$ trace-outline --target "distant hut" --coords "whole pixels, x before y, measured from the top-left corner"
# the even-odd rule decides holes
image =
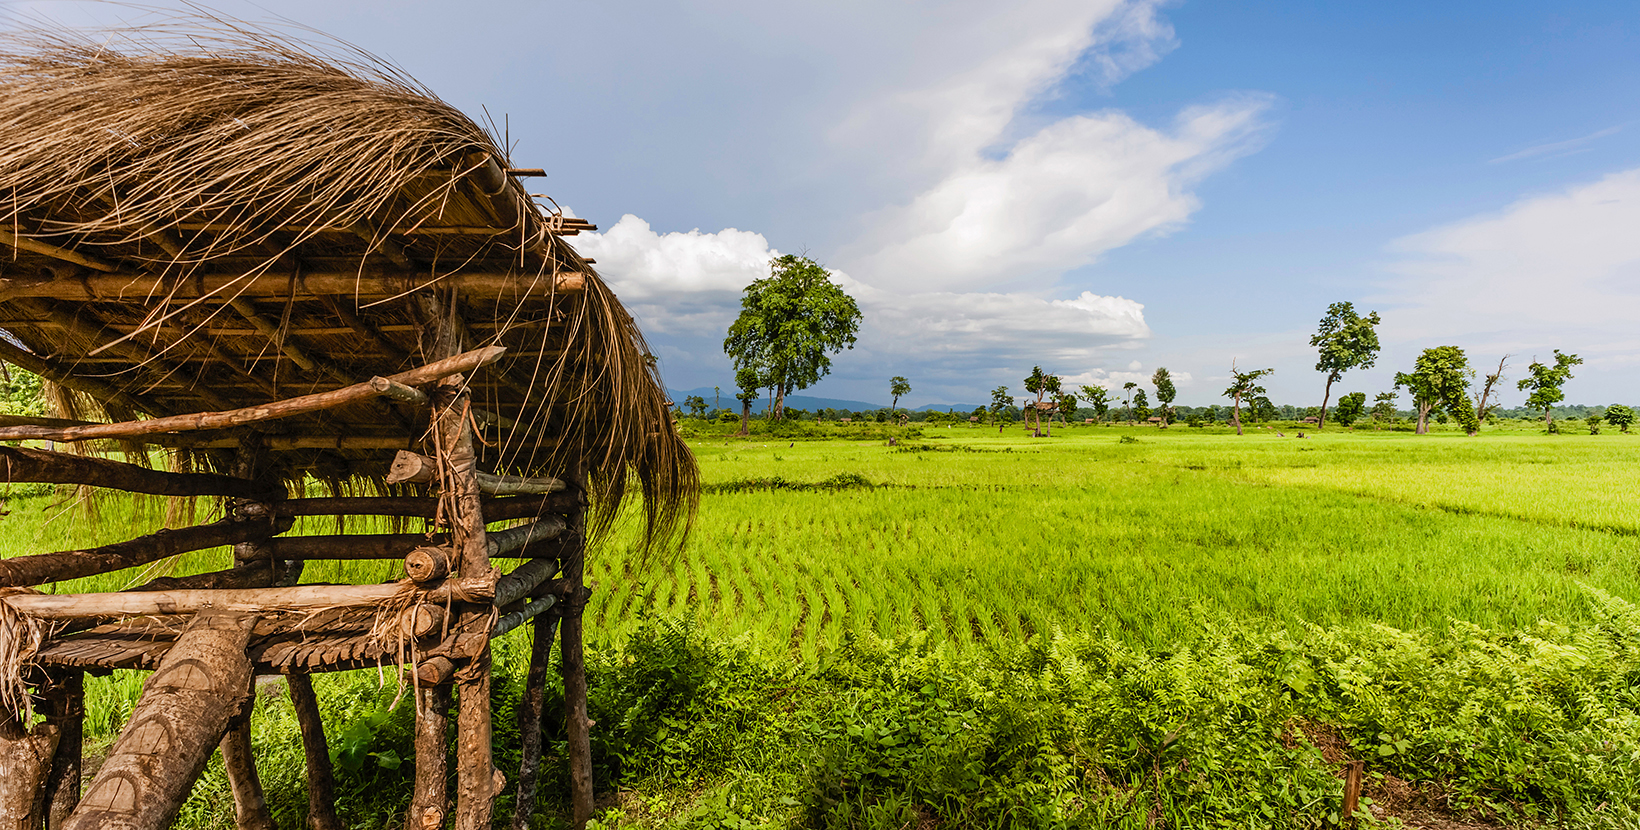
[[[58,418],[0,418],[0,440],[67,442],[75,453],[0,445],[8,481],[68,484],[210,501],[217,520],[95,549],[0,560],[0,821],[5,826],[165,828],[219,742],[245,826],[270,826],[249,754],[249,721],[237,715],[256,674],[284,674],[306,739],[315,822],[332,811],[328,754],[308,674],[407,663],[418,714],[413,826],[488,828],[501,781],[514,775],[520,810],[535,803],[544,672],[560,624],[574,815],[583,824],[593,808],[581,623],[585,538],[607,527],[628,492],[641,489],[649,542],[660,543],[685,526],[694,503],[696,465],[669,422],[666,395],[635,321],[566,239],[593,226],[536,204],[517,180],[542,171],[513,168],[496,138],[397,71],[354,53],[333,61],[275,38],[211,31],[209,26],[88,40],[37,31],[0,42],[0,354],[53,384]],[[536,630],[522,725],[522,767],[503,776],[492,767],[489,640],[527,622]],[[125,729],[79,799],[82,674],[117,668],[154,669]],[[115,594],[52,595],[37,588],[228,544],[220,571],[162,579]],[[304,563],[340,559],[402,560],[407,577],[384,585],[304,585]],[[388,517],[402,532],[374,535],[289,535],[299,516]],[[459,689],[454,813],[448,804],[446,753],[453,686]]]

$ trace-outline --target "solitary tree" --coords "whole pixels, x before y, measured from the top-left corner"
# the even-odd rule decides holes
[[[1547,431],[1554,432],[1551,408],[1565,398],[1561,387],[1572,377],[1571,367],[1584,363],[1578,356],[1559,353],[1558,349],[1553,351],[1555,358],[1555,365],[1551,367],[1537,361],[1530,364],[1528,368],[1530,376],[1519,381],[1516,387],[1521,391],[1531,390],[1526,406],[1543,410]]]
[[[1126,419],[1130,425],[1134,422],[1132,413],[1131,402],[1134,392],[1139,385],[1135,382],[1130,381],[1123,384],[1123,389],[1126,394],[1124,405],[1126,415]]]
[[[714,400],[712,410],[713,408],[714,413],[721,408],[720,404],[721,392],[721,386],[714,386]]]
[[[1499,406],[1500,401],[1491,397],[1494,387],[1504,379],[1503,374],[1507,367],[1508,354],[1501,358],[1495,372],[1488,374],[1485,378],[1483,389],[1475,398],[1475,416],[1477,424],[1485,422],[1490,413]]]
[[[1374,405],[1371,411],[1371,416],[1376,424],[1388,423],[1396,417],[1398,393],[1393,389],[1386,392],[1378,393],[1374,399]]]
[[[1004,410],[1013,403],[1007,386],[999,386],[992,391],[992,400],[989,410],[993,424],[999,426],[999,435],[1003,430],[1001,419]]]
[[[1622,433],[1628,433],[1630,427],[1635,423],[1636,413],[1632,408],[1621,404],[1612,404],[1606,408],[1604,415],[1605,421],[1619,428]]]
[[[754,367],[743,367],[736,370],[735,378],[738,389],[736,398],[742,405],[741,425],[738,435],[745,436],[749,434],[749,422],[752,405],[759,396],[759,390],[763,385],[759,374]]]
[[[1133,402],[1133,415],[1136,422],[1140,422],[1147,421],[1151,416],[1152,412],[1150,408],[1146,391],[1141,388],[1134,391]]]
[[[905,377],[901,376],[895,376],[890,379],[890,391],[893,399],[892,408],[897,410],[897,403],[899,398],[907,394],[911,391],[911,385]]]
[[[1232,383],[1223,394],[1227,397],[1231,397],[1233,402],[1232,421],[1238,435],[1243,435],[1240,413],[1242,400],[1264,395],[1267,390],[1258,383],[1259,378],[1273,373],[1273,368],[1267,368],[1242,372],[1238,370],[1233,361],[1232,370]]]
[[[1427,434],[1428,416],[1433,409],[1439,407],[1463,426],[1469,435],[1474,435],[1478,430],[1474,409],[1467,393],[1474,376],[1462,348],[1454,346],[1442,346],[1425,349],[1417,359],[1412,373],[1397,373],[1394,380],[1397,386],[1406,386],[1412,394],[1418,414],[1416,434]]]
[[[1080,387],[1080,398],[1094,410],[1096,420],[1103,421],[1108,411],[1111,400],[1109,391],[1103,387],[1084,385]]]
[[[1165,368],[1158,368],[1153,374],[1151,381],[1156,391],[1156,398],[1160,404],[1159,413],[1161,418],[1160,429],[1167,429],[1171,412],[1171,403],[1176,397],[1176,388],[1171,379],[1169,371]]]
[[[1380,321],[1379,315],[1374,311],[1363,317],[1357,314],[1350,302],[1332,303],[1320,322],[1317,334],[1311,338],[1310,345],[1317,348],[1319,356],[1316,370],[1328,373],[1318,427],[1324,427],[1331,386],[1340,379],[1343,372],[1353,369],[1373,367],[1380,345],[1375,329]]]
[[[684,402],[685,406],[690,412],[691,417],[698,418],[704,418],[706,410],[706,404],[703,397],[697,395],[687,397]]]
[[[1335,409],[1335,418],[1341,425],[1348,427],[1361,417],[1365,409],[1366,397],[1365,392],[1356,392],[1341,396]]]
[[[1044,398],[1055,398],[1061,392],[1061,380],[1057,375],[1043,372],[1040,366],[1034,366],[1032,372],[1024,381],[1027,392],[1037,395],[1035,401],[1030,403],[1034,428],[1034,437],[1042,437],[1041,411]],[[1051,418],[1047,435],[1051,438]]]
[[[1062,391],[1055,396],[1053,401],[1055,412],[1066,426],[1069,427],[1069,419],[1075,415],[1079,396],[1067,391]]]
[[[737,368],[754,367],[774,394],[773,417],[782,419],[784,398],[790,392],[811,386],[831,371],[829,354],[853,348],[861,317],[857,303],[835,284],[821,265],[806,257],[786,254],[771,261],[771,276],[757,280],[745,289],[740,315],[730,328],[723,347]]]

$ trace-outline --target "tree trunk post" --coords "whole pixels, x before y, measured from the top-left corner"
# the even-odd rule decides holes
[[[150,677],[128,723],[80,803],[64,825],[65,830],[102,830],[106,828],[164,828],[173,820],[250,688],[252,671],[246,650],[255,619],[253,615],[206,611],[196,615]]]
[[[334,775],[318,703],[311,682],[311,677],[303,673],[293,673],[286,677],[287,686],[302,738],[308,778],[308,826],[313,830],[341,830],[343,826],[335,812],[335,792]]]
[[[84,671],[66,671],[58,677],[58,694],[52,698],[53,710],[48,715],[48,719],[56,720],[59,726],[59,736],[45,793],[48,828],[62,827],[79,802],[83,760],[83,742],[85,709],[84,696]]]
[[[497,574],[490,565],[471,428],[470,399],[462,375],[451,375],[441,380],[433,396],[433,424],[444,488],[446,514],[450,520],[459,573],[463,581],[487,580],[493,590]],[[490,830],[495,796],[501,791],[503,778],[492,762],[492,715],[490,707],[491,661],[487,637],[465,667],[456,673],[459,690],[457,714],[457,782],[455,820],[456,830]],[[448,305],[430,291],[415,295],[431,342],[425,344],[433,357],[459,354],[463,346],[464,333],[451,311],[459,305],[453,295]],[[475,603],[458,603],[458,626],[472,627],[491,613],[492,606]]]
[[[60,732],[58,725],[49,720],[30,726],[23,721],[24,713],[0,712],[0,830],[41,830]]]
[[[448,722],[451,705],[451,687],[447,684],[420,687],[416,692],[417,714],[415,736],[415,779],[413,795],[404,830],[436,830],[443,827],[448,808]]]
[[[594,804],[590,743],[590,722],[587,710],[587,694],[583,642],[583,611],[589,592],[583,585],[585,553],[584,534],[584,516],[578,513],[571,520],[575,532],[565,556],[562,577],[567,587],[567,598],[561,619],[562,655],[561,665],[565,691],[565,713],[570,769],[573,818],[572,826],[581,830],[591,818]]]
[[[236,826],[242,830],[274,830],[275,826],[257,771],[251,745],[251,717],[254,706],[254,681],[240,710],[232,719],[219,745],[235,806]]]
[[[512,830],[528,830],[530,818],[533,814],[540,766],[542,745],[541,722],[544,708],[545,680],[549,668],[553,640],[557,632],[558,614],[550,612],[537,616],[532,622],[533,641],[524,695],[516,712],[521,739],[521,759]]]

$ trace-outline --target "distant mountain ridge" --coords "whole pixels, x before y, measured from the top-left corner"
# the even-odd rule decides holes
[[[829,398],[797,394],[787,396],[784,404],[789,408],[813,411],[826,408],[853,411],[872,411],[889,407],[888,403],[876,403],[854,400]],[[703,398],[709,407],[713,406],[714,392],[713,387],[703,387],[690,390],[668,390],[668,394],[682,411],[686,397],[697,395]],[[901,407],[913,411],[953,411],[961,413],[971,412],[978,404],[927,404],[917,407]],[[739,405],[730,387],[722,387],[718,395],[721,408],[737,410]],[[753,405],[753,412],[762,411],[768,402],[760,397]]]

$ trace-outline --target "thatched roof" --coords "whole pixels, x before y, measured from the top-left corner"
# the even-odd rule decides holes
[[[0,358],[36,371],[63,388],[62,417],[115,420],[241,407],[339,387],[429,362],[430,295],[457,316],[471,346],[506,345],[506,358],[470,377],[475,403],[488,413],[481,463],[491,470],[556,476],[586,463],[602,508],[616,507],[631,473],[642,486],[652,521],[667,527],[691,505],[696,467],[670,424],[664,391],[640,331],[591,266],[564,239],[591,225],[544,210],[527,194],[495,137],[398,71],[359,53],[325,58],[276,37],[204,27],[126,32],[115,41],[36,31],[0,40]],[[380,401],[271,423],[270,444],[290,480],[307,470],[342,487],[378,480],[395,451],[417,443],[428,428],[424,411]],[[234,435],[206,436],[204,464],[225,468]]]

